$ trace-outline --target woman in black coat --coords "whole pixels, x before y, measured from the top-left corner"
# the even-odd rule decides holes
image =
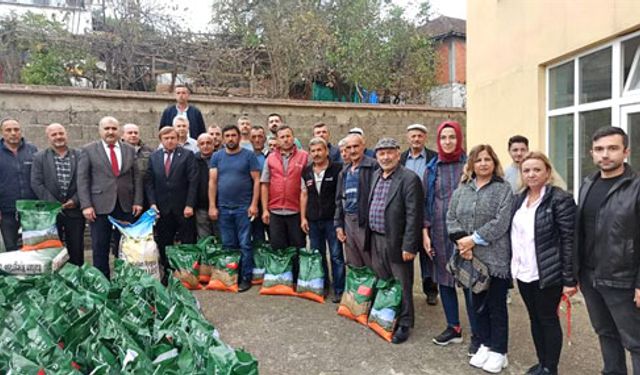
[[[562,346],[562,331],[557,313],[557,309],[563,293],[570,296],[576,293],[576,282],[572,270],[573,235],[576,206],[572,196],[567,192],[553,185],[553,168],[548,158],[542,152],[530,152],[519,165],[524,189],[516,198],[513,210],[511,232],[512,254],[511,269],[513,277],[517,280],[519,290],[529,314],[531,325],[531,331],[536,351],[538,362],[527,371],[526,375],[557,374],[557,370]]]

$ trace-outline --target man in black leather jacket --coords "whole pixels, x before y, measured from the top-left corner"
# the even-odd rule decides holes
[[[592,326],[599,338],[604,365],[603,374],[628,374],[625,359],[625,348],[630,351],[634,374],[640,374],[640,180],[632,169],[624,161],[629,154],[628,136],[622,129],[615,127],[606,127],[598,130],[593,134],[591,154],[599,171],[585,179],[580,191],[579,204],[576,219],[576,244],[574,252],[574,268],[584,295]]]

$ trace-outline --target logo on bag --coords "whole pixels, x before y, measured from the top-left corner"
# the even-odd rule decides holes
[[[360,285],[357,290],[357,294],[364,296],[370,296],[372,291],[370,287],[368,287],[365,285]]]
[[[236,270],[238,267],[238,263],[236,262],[233,262],[226,264],[226,268],[233,270]]]

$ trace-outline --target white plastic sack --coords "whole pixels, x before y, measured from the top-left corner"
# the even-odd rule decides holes
[[[153,229],[156,219],[156,211],[152,209],[148,209],[134,224],[125,224],[109,216],[109,220],[122,234],[119,251],[119,258],[142,269],[147,273],[160,280],[159,251],[153,237]]]
[[[29,251],[13,251],[0,253],[0,271],[14,275],[31,275],[47,273],[58,270],[68,261],[69,256],[66,248],[46,248],[48,249]]]

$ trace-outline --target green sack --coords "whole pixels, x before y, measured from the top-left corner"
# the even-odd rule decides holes
[[[178,278],[187,289],[194,290],[202,289],[198,280],[201,255],[201,250],[197,245],[191,244],[180,244],[182,245],[166,246],[166,254],[171,268],[174,269],[174,276]]]
[[[63,246],[58,235],[56,224],[57,215],[61,212],[63,206],[58,202],[53,202],[33,200],[16,200],[16,209],[19,215],[22,232],[23,250],[36,250],[48,248],[58,248]]]
[[[322,257],[318,249],[311,249],[301,248],[299,251],[299,271],[296,289],[298,296],[320,302],[324,302],[324,292],[325,276],[322,264]]]
[[[200,282],[205,284],[209,282],[212,274],[214,266],[216,262],[216,255],[223,250],[221,245],[217,243],[209,241],[205,241],[201,240],[202,242],[197,245],[201,250],[201,259],[199,273],[198,277]],[[206,237],[209,238],[214,238],[212,237]]]
[[[387,341],[391,341],[393,333],[397,320],[401,305],[402,297],[402,284],[397,279],[379,280],[376,284],[376,296],[372,306],[367,325]]]
[[[253,242],[253,254],[254,266],[252,270],[252,284],[262,284],[264,278],[265,270],[265,263],[266,253],[272,250],[270,244],[265,242],[259,241]]]
[[[290,247],[285,249],[273,250],[265,253],[265,273],[263,283],[259,294],[292,295],[296,295],[293,287],[294,283],[293,276],[293,262],[298,250],[294,247]]]
[[[216,253],[212,256],[213,266],[210,279],[205,289],[213,290],[217,290],[234,292],[238,292],[238,272],[241,256],[241,252],[238,250],[224,250]]]
[[[338,310],[338,314],[357,321],[366,325],[368,313],[373,299],[374,289],[376,281],[375,273],[369,267],[359,267],[347,266],[345,290]]]

